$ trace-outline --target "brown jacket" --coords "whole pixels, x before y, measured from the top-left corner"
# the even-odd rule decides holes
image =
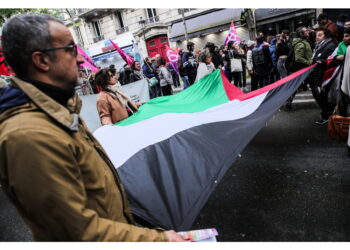
[[[114,124],[118,122],[127,118],[128,118],[128,113],[119,100],[113,97],[109,93],[105,91],[101,91],[98,96],[97,101],[97,109],[99,114],[100,120],[102,125],[110,124]],[[128,103],[133,109],[137,111],[137,109],[138,105],[130,101]]]
[[[0,114],[0,179],[2,187],[19,211],[21,215],[32,231],[35,239],[41,241],[167,241],[165,232],[135,226],[128,204],[126,196],[118,175],[111,162],[102,147],[88,130],[85,124],[77,114],[80,110],[81,102],[77,95],[68,102],[68,109],[57,103],[32,85],[17,78],[13,78],[12,86],[20,88],[32,100],[25,104],[11,108]]]

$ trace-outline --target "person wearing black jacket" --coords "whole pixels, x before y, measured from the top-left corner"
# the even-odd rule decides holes
[[[288,74],[286,66],[286,61],[287,59],[290,55],[292,51],[291,45],[292,44],[288,43],[287,37],[288,35],[287,31],[282,31],[282,33],[280,39],[277,41],[275,53],[277,57],[277,69],[281,79],[287,76]]]
[[[257,77],[258,81],[258,87],[261,88],[269,84],[269,73],[271,72],[272,66],[272,61],[269,49],[269,44],[265,43],[264,42],[264,38],[261,36],[256,38],[256,42],[257,42],[256,48],[254,48],[252,52],[253,62],[253,67],[254,73]]]
[[[231,70],[231,59],[235,58],[238,59],[244,59],[245,57],[244,53],[237,44],[236,46],[234,41],[230,41],[229,43],[228,41],[228,52],[225,56],[225,60],[227,61],[227,67]],[[242,78],[241,76],[242,72],[231,72],[229,80],[232,81],[232,79],[234,80],[234,84],[238,87],[242,87]]]
[[[319,28],[316,33],[316,40],[315,47],[312,58],[313,62],[318,64],[311,73],[308,78],[307,82],[310,84],[313,96],[320,107],[321,107],[322,111],[320,115],[320,119],[316,123],[321,125],[326,123],[335,106],[327,102],[327,97],[329,90],[329,86],[325,86],[327,87],[321,91],[321,85],[323,81],[323,75],[327,68],[327,60],[329,56],[333,53],[337,46],[332,40],[331,33],[328,29],[324,28]]]

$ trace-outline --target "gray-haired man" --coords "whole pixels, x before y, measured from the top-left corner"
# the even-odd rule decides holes
[[[89,131],[79,116],[81,102],[74,92],[78,74],[78,67],[84,60],[77,52],[77,47],[68,29],[59,21],[49,16],[35,15],[20,15],[9,19],[3,28],[2,39],[5,58],[17,75],[12,80],[10,86],[5,86],[1,89],[0,104],[0,179],[2,188],[13,202],[32,231],[36,240],[53,241],[185,241],[182,237],[173,231],[160,231],[135,226],[119,177],[107,155]]]

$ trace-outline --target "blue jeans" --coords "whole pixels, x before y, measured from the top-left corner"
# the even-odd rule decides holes
[[[184,88],[185,90],[188,86],[189,88],[189,83],[188,76],[183,76],[181,77],[184,83]]]

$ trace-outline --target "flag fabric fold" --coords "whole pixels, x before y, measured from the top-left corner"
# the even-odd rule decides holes
[[[78,52],[84,59],[84,63],[80,64],[80,66],[83,66],[89,68],[95,73],[99,70],[97,66],[93,61],[85,52],[85,51],[78,46],[77,45]]]
[[[234,25],[234,23],[232,20],[229,31],[225,40],[224,45],[227,45],[229,41],[234,41],[236,43],[240,43],[240,39],[237,34],[237,32]]]
[[[111,43],[118,52],[125,62],[130,66],[131,66],[134,60],[133,58],[132,58],[128,55],[121,49],[120,48],[118,45],[111,40],[110,41]]]
[[[222,71],[217,70],[203,78],[185,90],[175,95],[155,98],[140,107],[139,111],[129,118],[114,125],[104,126],[96,130],[94,134],[106,151],[118,171],[125,189],[128,194],[130,205],[134,214],[156,226],[179,231],[189,230],[193,222],[217,185],[234,162],[238,155],[280,107],[299,87],[313,69],[313,65],[263,88],[246,94],[242,92],[228,81]]]

